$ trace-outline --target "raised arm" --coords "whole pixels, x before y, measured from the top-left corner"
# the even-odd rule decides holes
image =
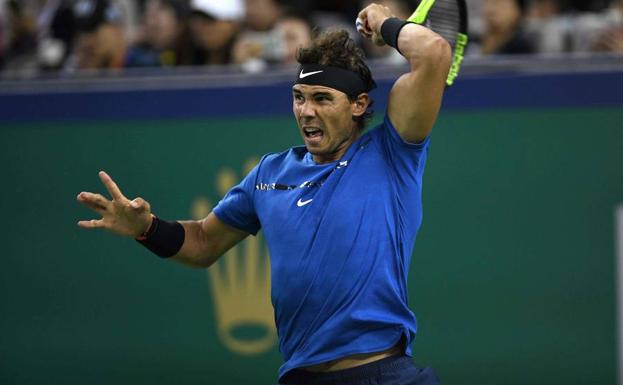
[[[446,80],[451,63],[451,49],[449,44],[439,35],[427,28],[410,22],[401,28],[396,41],[399,52],[408,60],[410,68],[409,72],[400,76],[393,86],[389,96],[388,105],[388,116],[402,138],[408,142],[417,143],[423,141],[429,134],[433,126],[440,108]],[[381,27],[386,20],[393,16],[387,7],[372,4],[360,12],[359,17],[364,26],[362,33],[365,37],[372,39],[377,44],[384,44],[381,34]]]
[[[142,198],[137,198],[130,200],[124,196],[116,184],[109,175],[101,170],[99,177],[112,197],[111,201],[100,194],[81,192],[77,197],[78,201],[102,216],[103,218],[77,222],[79,226],[85,228],[102,228],[121,235],[138,238],[153,226],[155,220],[151,212],[150,204]],[[178,252],[170,257],[174,260],[195,267],[207,267],[214,263],[223,253],[245,238],[248,234],[224,224],[211,212],[206,218],[196,221],[180,221],[182,229],[178,228],[182,243]],[[174,221],[170,226],[178,226]]]

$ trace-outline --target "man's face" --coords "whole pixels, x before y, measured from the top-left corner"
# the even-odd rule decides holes
[[[337,160],[345,153],[350,144],[356,140],[359,134],[357,126],[352,118],[354,113],[358,113],[357,103],[350,101],[345,93],[328,87],[312,85],[295,84],[293,88],[293,111],[302,136],[308,151],[312,154],[315,161],[319,163],[325,163]]]

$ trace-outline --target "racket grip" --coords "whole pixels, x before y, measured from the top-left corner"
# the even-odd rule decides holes
[[[366,36],[366,37],[370,37],[371,35],[372,34],[368,32],[366,27],[362,19],[361,18],[357,18],[355,23],[356,29],[358,32]]]

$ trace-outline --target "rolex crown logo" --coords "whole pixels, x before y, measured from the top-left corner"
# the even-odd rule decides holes
[[[242,242],[223,255],[220,260],[208,269],[208,273],[219,339],[228,349],[239,354],[248,355],[259,354],[269,350],[276,344],[277,336],[274,321],[273,309],[270,300],[270,267],[268,254],[261,233],[256,236],[249,236]],[[223,196],[240,179],[233,170],[225,168],[218,172],[216,183],[218,195]],[[206,198],[197,198],[193,204],[192,211],[193,217],[198,219],[207,216],[212,207]],[[245,163],[244,176],[257,164],[257,159],[250,159]]]

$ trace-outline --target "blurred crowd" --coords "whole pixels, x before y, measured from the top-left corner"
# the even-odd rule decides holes
[[[79,71],[93,71],[139,67],[165,67],[215,65],[232,65],[251,72],[260,72],[268,66],[294,63],[297,48],[306,45],[314,33],[333,27],[347,27],[355,37],[354,21],[359,10],[372,1],[308,0],[0,0],[0,71],[28,76],[51,72],[69,74]],[[471,44],[466,54],[473,56],[500,54],[556,54],[568,52],[623,52],[623,0],[468,0]],[[395,50],[362,42],[368,57],[389,62],[399,62],[403,60]],[[374,2],[387,5],[398,17],[407,18],[417,5],[417,0],[379,0]]]

